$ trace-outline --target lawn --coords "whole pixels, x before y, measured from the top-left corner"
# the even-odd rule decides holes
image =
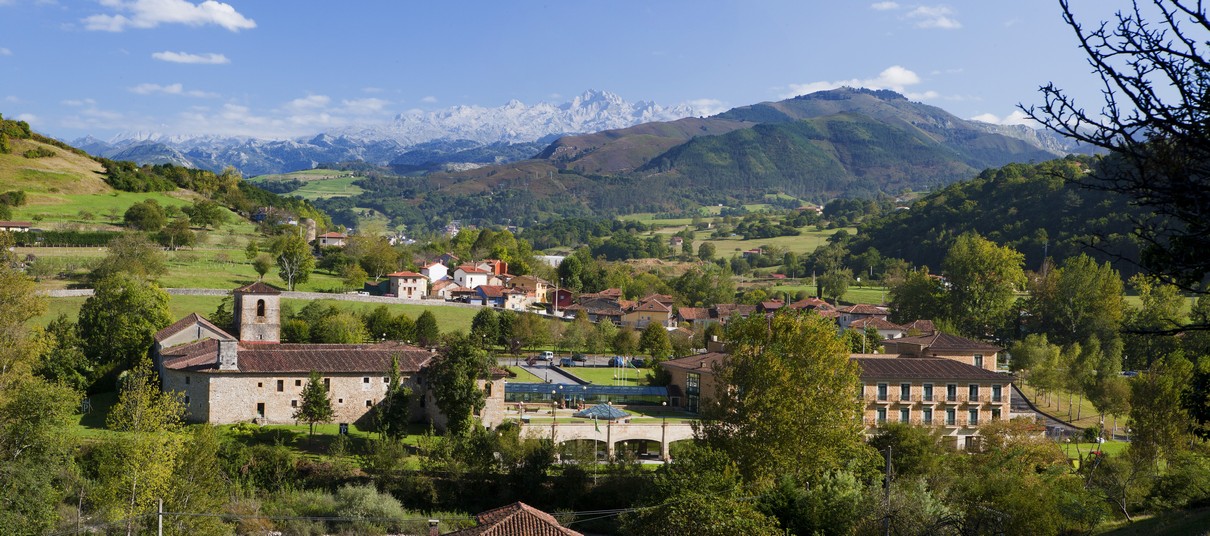
[[[872,286],[857,287],[851,285],[840,301],[844,303],[855,304],[859,303],[866,304],[884,304],[888,290],[886,287]],[[776,296],[788,292],[793,300],[794,295],[801,291],[805,291],[810,296],[814,296],[817,288],[810,284],[810,278],[800,280],[807,284],[791,285],[778,285],[765,288],[766,293],[771,296]]]
[[[1099,450],[1110,456],[1115,456],[1120,454],[1125,451],[1129,443],[1122,441],[1108,441],[1102,444],[1092,443],[1059,443],[1060,448],[1062,449],[1069,459],[1078,459],[1082,457],[1086,457],[1090,452]]]
[[[577,366],[568,368],[567,371],[580,378],[597,385],[644,386],[648,384],[646,376],[649,370],[645,369],[605,367],[581,367]]]

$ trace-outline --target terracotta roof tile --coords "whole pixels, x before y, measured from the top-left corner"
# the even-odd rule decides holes
[[[943,380],[998,380],[1008,382],[1013,381],[1013,375],[994,372],[946,358],[902,357],[889,355],[884,357],[857,357],[851,358],[859,364],[862,379]]]
[[[937,352],[977,350],[998,352],[1002,350],[1000,347],[974,340],[942,332],[927,336],[902,338],[889,341],[898,344],[910,344],[919,345],[928,350]]]
[[[196,313],[191,313],[175,323],[161,330],[154,335],[154,340],[159,342],[187,328],[196,324],[200,324],[222,335],[231,340],[236,338]]]
[[[476,516],[479,526],[450,533],[446,536],[583,536],[578,532],[561,526],[553,516],[521,502],[517,502],[509,505],[480,513]]]
[[[840,312],[849,314],[866,315],[887,315],[888,313],[885,308],[867,304],[858,304],[854,305],[837,308]]]
[[[251,284],[235,289],[234,292],[249,294],[263,294],[278,295],[282,292],[260,281],[258,281]]]
[[[409,271],[400,271],[393,273],[387,274],[387,277],[405,278],[412,279],[425,278],[425,276],[421,274]]]
[[[710,318],[710,309],[702,307],[680,307],[678,310],[678,315],[681,319],[688,320],[705,320]]]

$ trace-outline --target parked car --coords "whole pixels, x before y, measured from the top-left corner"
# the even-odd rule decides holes
[[[560,366],[565,367],[572,367],[575,365],[575,361],[571,358],[565,358],[560,358]]]
[[[544,361],[552,361],[554,358],[554,352],[550,351],[545,351],[538,355],[538,359]]]
[[[580,353],[575,353],[571,356],[573,360],[579,362],[584,362],[588,359],[587,358],[584,354]]]
[[[621,356],[613,356],[609,361],[608,366],[613,367],[621,367],[626,366],[626,359]]]
[[[641,358],[633,358],[630,364],[637,368],[645,368],[646,364],[645,360]]]

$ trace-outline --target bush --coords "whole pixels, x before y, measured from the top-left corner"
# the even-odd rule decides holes
[[[28,159],[33,159],[47,157],[52,157],[57,154],[53,151],[44,147],[37,147],[37,148],[28,150],[23,153],[23,156]]]

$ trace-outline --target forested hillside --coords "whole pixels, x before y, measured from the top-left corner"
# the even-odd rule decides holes
[[[862,226],[852,249],[857,252],[873,246],[885,256],[902,258],[912,263],[937,268],[948,249],[960,234],[973,230],[999,244],[1008,246],[1024,254],[1027,268],[1038,269],[1045,255],[1061,260],[1084,252],[1100,260],[1110,260],[1127,276],[1135,272],[1129,262],[1120,262],[1116,256],[1137,261],[1138,249],[1129,235],[1132,225],[1128,218],[1137,213],[1123,198],[1079,188],[1072,181],[1082,174],[1094,172],[1100,161],[1091,157],[1072,157],[1035,164],[1013,164],[983,171],[974,179],[953,184],[919,200],[906,210],[895,211]]]

